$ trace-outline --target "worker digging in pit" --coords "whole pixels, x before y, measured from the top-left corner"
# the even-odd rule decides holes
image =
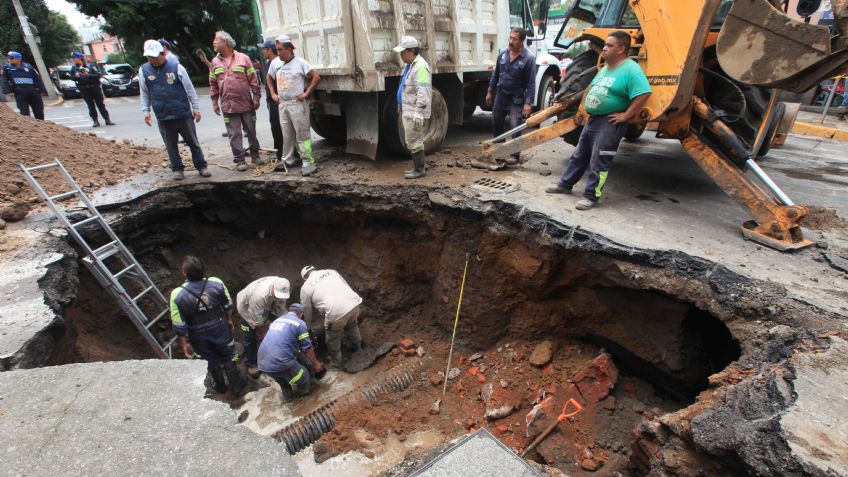
[[[492,123],[493,137],[499,136],[508,130],[518,127],[523,119],[530,116],[536,95],[535,81],[536,71],[536,60],[534,55],[524,47],[523,43],[526,38],[526,32],[520,28],[513,28],[510,32],[508,43],[508,48],[499,55],[494,72],[489,83],[485,101],[488,106],[493,106],[492,113]],[[505,161],[507,165],[513,165],[518,163],[520,159],[520,152],[515,152]],[[520,137],[520,133],[515,133],[512,138]]]
[[[310,336],[308,327],[303,320],[304,308],[302,304],[296,303],[289,306],[289,311],[272,322],[267,333],[258,350],[258,365],[260,371],[272,377],[280,386],[286,401],[291,401],[294,396],[304,396],[310,394],[313,390],[312,383],[314,379],[321,379],[326,372],[324,367],[317,357]]]
[[[219,393],[225,393],[228,387],[223,377],[225,372],[232,392],[239,395],[244,388],[245,382],[236,365],[238,357],[233,339],[232,302],[229,292],[223,281],[215,277],[205,277],[204,263],[197,257],[189,255],[183,258],[181,270],[187,281],[173,290],[170,296],[170,309],[173,329],[177,335],[181,349],[187,358],[192,358],[195,352],[207,362],[208,370],[212,377],[213,387]]]
[[[429,127],[431,113],[432,91],[432,80],[430,66],[420,54],[419,42],[412,36],[404,36],[393,50],[400,54],[401,59],[406,65],[403,71],[397,93],[397,103],[403,126],[405,143],[412,156],[413,169],[405,172],[404,177],[408,179],[415,179],[424,176],[426,172],[425,153],[425,140]]]
[[[268,67],[266,79],[273,102],[278,103],[280,123],[283,135],[283,153],[282,158],[288,167],[294,167],[302,165],[301,174],[306,177],[314,173],[318,166],[313,154],[312,148],[309,104],[306,100],[320,81],[320,76],[305,59],[295,56],[295,46],[289,35],[281,35],[274,40],[278,57],[272,60]],[[296,156],[295,147],[297,146],[300,157]],[[305,84],[308,78],[309,84]]]
[[[304,283],[300,292],[300,300],[304,307],[305,320],[311,330],[321,329],[315,323],[319,318],[322,322],[328,351],[330,367],[341,368],[342,355],[341,351],[342,333],[347,338],[350,351],[358,351],[362,345],[358,322],[362,298],[352,289],[338,272],[330,269],[322,270],[316,270],[314,266],[309,265],[303,268],[301,273]],[[316,310],[318,317],[312,316]]]
[[[599,200],[615,155],[628,127],[628,122],[635,118],[645,105],[651,93],[650,85],[640,66],[628,57],[631,40],[630,35],[622,31],[614,31],[608,37],[603,48],[602,56],[606,64],[593,79],[585,100],[585,109],[590,118],[582,131],[567,168],[556,185],[545,189],[549,194],[569,194],[588,166],[590,170],[583,196],[574,207],[578,210],[586,210],[595,206]],[[561,91],[556,96],[560,96],[565,92]]]
[[[276,276],[266,276],[253,281],[237,294],[237,309],[240,316],[240,325],[242,333],[243,353],[249,376],[256,378],[260,375],[257,365],[257,354],[258,346],[262,342],[272,320],[286,313],[286,301],[290,296],[290,283],[287,279]]]

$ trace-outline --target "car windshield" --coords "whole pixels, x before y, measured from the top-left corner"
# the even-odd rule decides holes
[[[59,69],[58,71],[57,69],[58,78],[61,80],[70,80],[71,78],[71,73],[69,69]]]
[[[129,76],[133,76],[134,72],[133,68],[129,65],[106,65],[105,70],[107,74],[111,74]]]

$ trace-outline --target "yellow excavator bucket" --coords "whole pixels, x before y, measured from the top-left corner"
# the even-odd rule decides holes
[[[825,79],[844,73],[848,70],[848,0],[831,0],[835,21],[839,34],[834,36],[828,26],[805,23],[791,18],[767,0],[735,0],[721,28],[717,43],[717,55],[722,69],[733,78],[747,84],[796,92],[803,92]]]

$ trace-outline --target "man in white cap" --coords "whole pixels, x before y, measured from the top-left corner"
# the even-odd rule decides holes
[[[341,348],[342,334],[346,335],[351,350],[356,351],[361,347],[361,339],[358,323],[362,298],[352,289],[338,272],[330,269],[316,270],[314,266],[309,265],[303,268],[301,273],[304,283],[300,292],[300,300],[304,308],[304,318],[310,329],[314,330],[323,324],[328,352],[330,365],[338,368],[341,364]],[[313,322],[313,310],[317,311],[322,324]]]
[[[258,377],[257,360],[257,350],[267,331],[271,321],[286,313],[286,301],[290,296],[290,284],[287,279],[275,276],[267,276],[253,281],[237,294],[237,309],[241,319],[240,325],[242,333],[243,352],[250,377]]]
[[[397,93],[397,103],[400,110],[404,132],[405,143],[412,155],[413,169],[405,173],[404,178],[409,179],[415,179],[425,175],[425,164],[424,141],[429,125],[431,112],[432,84],[430,66],[420,55],[420,49],[418,41],[410,36],[404,36],[393,50],[399,53],[406,66],[403,71]]]
[[[170,61],[160,42],[153,40],[146,40],[143,53],[148,61],[140,67],[140,100],[145,123],[152,127],[151,107],[156,116],[158,127],[168,153],[174,180],[182,180],[184,176],[184,168],[178,147],[179,136],[181,136],[190,150],[194,167],[202,177],[210,177],[204,155],[198,140],[194,123],[201,121],[200,105],[197,93],[185,68],[176,61]]]
[[[294,56],[295,47],[289,35],[281,35],[275,39],[278,56],[270,63],[266,79],[272,99],[279,104],[279,114],[283,137],[283,154],[282,158],[287,166],[294,167],[304,162],[301,172],[304,177],[312,174],[317,168],[317,164],[313,156],[311,140],[311,129],[308,104],[305,100],[312,92],[320,80],[320,76],[304,58]],[[298,144],[301,160],[295,157],[295,140]],[[307,78],[311,82],[305,87]]]

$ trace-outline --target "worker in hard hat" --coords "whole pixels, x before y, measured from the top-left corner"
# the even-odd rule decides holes
[[[258,364],[259,370],[275,379],[278,383],[287,401],[291,400],[294,395],[301,396],[310,394],[313,389],[311,384],[313,379],[322,377],[325,371],[322,363],[318,360],[313,347],[307,325],[303,320],[304,306],[296,302],[289,307],[289,311],[272,322],[266,335],[259,347],[258,356]]]
[[[304,307],[304,318],[309,326],[313,330],[323,323],[328,351],[330,366],[340,367],[342,356],[341,351],[342,333],[346,336],[350,350],[355,351],[361,348],[361,339],[358,323],[362,298],[354,291],[337,271],[329,269],[317,270],[310,265],[303,268],[301,273],[304,283],[300,292],[300,300]]]
[[[257,365],[257,350],[265,335],[271,322],[286,313],[286,301],[290,296],[290,284],[287,279],[276,276],[266,276],[253,281],[237,294],[237,309],[241,318],[240,325],[242,333],[243,354],[249,375],[254,378],[259,376],[259,371]]]

